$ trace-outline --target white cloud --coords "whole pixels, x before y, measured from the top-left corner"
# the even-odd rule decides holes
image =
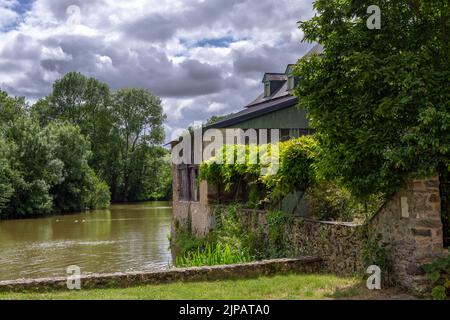
[[[100,0],[94,1],[72,0],[35,0],[27,12],[20,15],[16,11],[20,2],[0,0],[0,87],[14,95],[24,95],[33,101],[50,93],[53,81],[67,72],[75,70],[106,82],[114,89],[126,86],[145,87],[161,97],[168,116],[167,130],[175,130],[197,120],[205,120],[215,114],[237,111],[260,93],[262,74],[266,71],[284,71],[286,64],[295,62],[310,46],[300,43],[302,35],[297,28],[297,21],[307,19],[313,15],[311,0],[206,0]],[[80,7],[79,24],[72,24],[66,8],[71,5]]]

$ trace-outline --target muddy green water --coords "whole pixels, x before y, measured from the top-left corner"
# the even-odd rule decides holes
[[[67,266],[74,265],[80,266],[82,274],[139,271],[150,270],[167,267],[171,262],[168,237],[170,232],[171,214],[170,202],[149,202],[140,204],[114,205],[107,210],[94,211],[72,215],[58,216],[25,220],[0,221],[0,281],[27,278],[36,278],[56,276],[66,276]]]

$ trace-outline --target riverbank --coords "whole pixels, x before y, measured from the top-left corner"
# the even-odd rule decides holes
[[[180,282],[171,284],[140,286],[122,289],[111,289],[68,291],[50,291],[42,293],[25,292],[21,293],[10,293],[6,292],[0,293],[0,300],[22,300],[26,299],[39,300],[204,300],[315,300],[334,299],[412,299],[396,289],[383,290],[375,292],[365,289],[359,278],[345,277],[339,277],[332,275],[297,275],[291,274],[289,275],[279,275],[272,277],[261,277],[256,279],[236,280],[230,280],[211,282],[186,283]]]

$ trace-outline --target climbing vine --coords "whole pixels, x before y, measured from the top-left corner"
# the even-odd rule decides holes
[[[312,167],[314,158],[315,140],[310,135],[285,142],[279,143],[279,167],[275,174],[266,175],[260,174],[265,169],[270,170],[274,163],[267,163],[266,165],[262,155],[272,157],[270,145],[257,146],[239,145],[224,146],[218,153],[219,155],[202,164],[200,168],[200,179],[213,183],[222,185],[225,191],[240,190],[243,185],[248,186],[250,195],[249,202],[256,206],[266,203],[273,203],[279,200],[293,191],[305,190],[314,182],[314,171]],[[235,159],[244,154],[245,163],[238,163],[230,164],[230,161],[226,162],[227,156],[227,152],[234,154]]]

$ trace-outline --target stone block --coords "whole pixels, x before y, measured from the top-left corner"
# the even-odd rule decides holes
[[[430,229],[419,229],[413,228],[412,231],[413,235],[419,237],[431,237],[432,235],[432,233]]]

